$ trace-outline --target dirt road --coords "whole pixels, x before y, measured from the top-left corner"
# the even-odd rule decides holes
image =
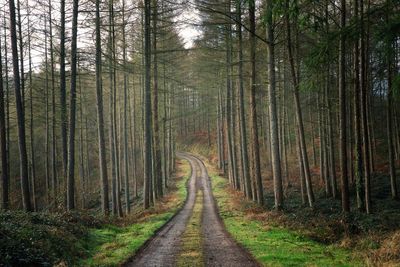
[[[194,156],[188,153],[178,153],[178,157],[184,158],[189,161],[192,169],[192,174],[188,184],[188,197],[183,209],[179,211],[175,217],[164,226],[126,266],[177,266],[176,261],[180,251],[181,237],[191,216],[195,202],[195,198],[197,190],[203,190],[204,196],[203,201],[201,230],[202,234],[204,262],[205,266],[227,266],[231,267],[242,266],[249,267],[258,265],[251,256],[232,239],[225,229],[223,224],[218,214],[218,209],[216,205],[212,194],[211,183],[205,166],[201,160]]]

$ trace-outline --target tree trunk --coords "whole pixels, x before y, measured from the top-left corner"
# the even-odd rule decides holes
[[[354,46],[354,106],[354,128],[355,150],[355,172],[354,174],[356,183],[355,187],[356,189],[356,193],[357,207],[360,211],[364,209],[364,196],[363,173],[362,145],[361,133],[360,114],[360,58],[359,43],[355,41]],[[359,13],[358,6],[359,0],[354,0],[354,11],[357,23],[359,19]]]
[[[291,31],[289,15],[287,11],[285,17],[286,20],[287,46],[292,78],[294,89],[294,95],[296,115],[299,131],[298,131],[300,142],[300,147],[304,170],[308,200],[309,205],[312,209],[314,201],[314,193],[313,193],[311,177],[309,166],[307,150],[304,129],[303,119],[299,94],[299,77],[296,77],[296,70],[292,50],[291,35]],[[289,1],[286,1],[286,9],[289,10]]]
[[[150,10],[151,12],[150,1],[152,0],[144,0],[144,35],[144,39],[145,74],[144,101],[144,202],[144,207],[145,209],[149,208],[150,204],[151,192],[151,181],[152,173],[151,154],[152,144],[151,137],[152,139],[151,130],[151,91],[151,79],[150,75],[151,69],[151,63],[150,22]]]
[[[364,22],[364,5],[363,0],[360,0],[360,30],[361,34],[359,44],[360,42],[360,91],[361,109],[362,133],[363,151],[364,173],[364,187],[365,207],[367,214],[371,213],[371,207],[370,184],[370,163],[369,140],[368,128],[367,107],[367,93],[366,72],[366,61],[365,45]]]
[[[251,63],[250,98],[250,119],[252,142],[253,162],[254,169],[253,173],[256,184],[256,198],[259,204],[264,205],[263,187],[261,174],[260,161],[259,143],[258,134],[257,115],[256,102],[256,41],[255,32],[256,28],[255,19],[255,1],[253,0],[249,2],[250,33],[250,57]]]
[[[36,169],[34,145],[34,131],[33,108],[33,90],[32,67],[31,44],[31,35],[30,14],[29,5],[28,8],[28,17],[27,21],[28,25],[28,58],[29,64],[28,62],[29,68],[29,94],[30,100],[29,104],[30,110],[29,126],[30,138],[30,158],[31,170],[30,174],[31,182],[32,202],[34,211],[37,211],[38,207],[37,206],[37,196],[36,191],[37,193],[36,185],[37,187],[36,174]]]
[[[124,92],[123,123],[123,147],[124,169],[125,193],[126,214],[130,213],[130,196],[129,173],[129,165],[128,167],[129,162],[128,149],[129,149],[128,144],[128,118],[127,114],[128,104],[128,96],[127,92],[128,88],[128,74],[126,68],[126,48],[125,25],[126,24],[125,17],[125,0],[123,0],[122,15],[122,19],[123,27],[122,31],[123,45],[123,71],[124,79],[123,77],[124,88]]]
[[[13,61],[14,84],[17,118],[18,134],[18,138],[20,161],[20,174],[21,178],[22,200],[23,206],[26,211],[32,211],[32,207],[31,203],[29,186],[28,171],[28,160],[26,146],[25,123],[25,119],[23,109],[23,104],[21,94],[21,89],[18,56],[17,40],[16,25],[15,4],[14,0],[9,0],[10,26],[11,42]]]
[[[346,0],[341,0],[340,25],[342,31],[340,36],[339,59],[339,97],[340,119],[340,152],[341,182],[342,205],[342,209],[345,213],[350,211],[349,191],[348,184],[347,154],[347,146],[346,123],[346,93],[345,68],[346,64],[345,59],[345,36],[344,32],[346,21]]]
[[[275,90],[276,92],[275,75],[275,68],[274,35],[274,26],[272,23],[272,1],[270,0],[267,3],[267,21],[266,25],[267,47],[267,57],[268,79],[269,112],[270,118],[270,132],[272,167],[273,173],[274,187],[275,205],[275,209],[281,209],[283,204],[283,190],[281,172],[281,167],[279,146],[278,133],[278,123],[276,101]]]
[[[68,161],[68,168],[67,191],[67,209],[71,210],[75,208],[75,145],[76,111],[76,89],[77,67],[77,44],[78,10],[78,0],[74,0],[73,3],[72,33],[71,44],[71,67],[70,90],[70,96],[69,129],[69,138]]]
[[[52,185],[53,197],[54,207],[58,206],[57,205],[58,190],[57,165],[57,152],[56,129],[56,118],[57,114],[56,114],[55,91],[56,90],[55,83],[55,78],[54,55],[53,39],[52,28],[53,30],[52,23],[52,6],[51,0],[49,0],[49,21],[50,53],[50,57],[51,79],[51,101],[52,105],[51,110],[52,108],[51,115],[51,130],[52,142],[51,147],[52,145],[51,153],[52,153],[51,157],[52,175]]]
[[[393,47],[393,42],[391,37],[387,44],[387,83],[388,88],[387,97],[387,129],[388,147],[389,169],[391,189],[391,195],[393,199],[398,199],[398,194],[396,176],[395,161],[393,135],[393,92],[392,73],[393,65],[392,67]],[[391,8],[391,0],[387,0],[387,4],[386,19],[389,25],[389,19]]]
[[[152,52],[153,56],[153,80],[152,109],[153,141],[154,148],[153,146],[154,153],[153,157],[154,163],[154,169],[155,171],[153,175],[154,183],[157,199],[163,196],[162,174],[161,165],[160,135],[159,127],[158,110],[159,101],[158,100],[158,70],[157,47],[157,27],[158,15],[157,0],[153,0],[153,8],[152,6],[153,14],[152,13],[153,22],[152,34],[153,40],[152,46],[153,50]]]
[[[63,178],[66,179],[67,177],[68,152],[67,144],[67,130],[68,120],[67,116],[66,83],[66,73],[65,69],[66,65],[65,60],[66,55],[65,48],[66,37],[65,36],[65,20],[66,22],[65,13],[65,0],[60,0],[60,53],[59,57],[60,63],[60,101],[61,113],[60,111],[61,119],[60,123],[61,125],[62,157],[63,174]]]
[[[1,208],[5,210],[9,209],[9,178],[7,152],[6,126],[5,113],[5,109],[3,79],[3,73],[2,64],[0,64],[0,145],[1,167],[2,194]],[[1,43],[1,38],[0,41],[0,62],[2,62]]]
[[[239,63],[238,69],[239,75],[238,79],[239,85],[238,90],[239,112],[238,116],[239,120],[240,136],[240,141],[241,159],[242,165],[243,179],[245,187],[245,193],[248,198],[252,198],[252,189],[250,177],[248,151],[246,127],[246,122],[244,106],[243,66],[242,32],[242,28],[241,21],[242,20],[241,1],[237,1],[237,18],[238,44],[238,57]]]
[[[97,114],[97,118],[99,150],[99,164],[100,168],[101,188],[102,210],[106,217],[109,213],[108,180],[107,166],[105,141],[104,126],[103,101],[102,76],[102,64],[101,55],[102,51],[101,47],[100,10],[100,0],[96,0],[96,94]]]

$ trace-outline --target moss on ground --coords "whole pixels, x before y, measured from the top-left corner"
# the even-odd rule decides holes
[[[232,196],[228,191],[228,181],[214,174],[212,177],[213,190],[220,212],[222,218],[228,231],[235,239],[250,251],[259,262],[266,266],[361,266],[362,264],[354,257],[351,251],[341,248],[336,245],[328,245],[311,240],[291,230],[266,224],[261,220],[251,218],[241,211],[232,207]]]
[[[77,265],[82,266],[117,266],[126,261],[133,256],[136,251],[162,226],[172,217],[183,204],[186,198],[187,193],[186,186],[187,181],[190,176],[190,165],[185,161],[180,161],[178,165],[179,172],[178,175],[184,177],[176,182],[176,191],[168,195],[163,201],[159,203],[150,211],[133,211],[133,218],[126,218],[127,221],[132,220],[135,222],[126,226],[108,225],[98,229],[91,229],[87,238],[82,242],[82,246],[86,249],[86,254],[89,256],[79,261]]]
[[[196,195],[196,200],[192,214],[185,231],[182,236],[181,246],[181,250],[177,260],[177,266],[186,266],[195,267],[204,266],[204,260],[203,255],[201,223],[203,203],[203,191],[199,190]]]

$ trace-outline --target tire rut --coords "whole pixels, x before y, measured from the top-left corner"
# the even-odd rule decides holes
[[[211,182],[206,168],[202,161],[196,157],[188,153],[177,153],[178,157],[183,158],[189,161],[192,169],[192,174],[188,184],[188,194],[187,199],[182,209],[151,239],[144,245],[131,261],[124,266],[176,266],[176,259],[180,252],[181,237],[192,214],[196,198],[196,194],[197,190],[203,190],[203,209],[202,207],[201,229],[203,245],[204,262],[205,266],[218,266],[237,267],[241,266],[250,267],[259,265],[249,253],[237,243],[233,239],[226,230],[222,221],[219,215],[217,206],[212,193]]]

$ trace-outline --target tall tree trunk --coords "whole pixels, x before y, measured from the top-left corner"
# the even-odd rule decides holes
[[[1,170],[2,192],[1,208],[5,210],[9,209],[9,178],[7,152],[6,127],[4,95],[3,70],[2,64],[0,64],[0,142]],[[2,62],[2,58],[1,39],[0,37],[0,62]]]
[[[52,4],[51,0],[48,1],[49,9],[49,27],[50,49],[50,57],[51,79],[51,121],[51,134],[52,138],[51,151],[52,155],[51,156],[51,168],[52,176],[51,174],[54,207],[58,206],[57,205],[58,190],[57,167],[57,153],[56,130],[56,116],[57,116],[56,112],[55,91],[56,90],[55,83],[55,78],[54,55],[53,36],[52,29],[53,31],[52,22]]]
[[[30,14],[30,10],[28,5],[28,13],[27,17],[28,29],[28,58],[29,64],[28,62],[29,68],[29,96],[30,100],[29,104],[30,110],[29,126],[30,146],[30,162],[31,166],[30,170],[31,186],[32,198],[33,210],[37,212],[37,199],[36,188],[37,184],[36,177],[36,165],[35,160],[34,141],[34,130],[33,107],[33,90],[32,67],[31,43],[31,35]]]
[[[257,201],[261,206],[264,203],[263,188],[261,173],[260,162],[259,141],[258,136],[257,113],[256,104],[256,39],[255,32],[256,28],[255,19],[255,1],[253,0],[249,2],[250,33],[250,55],[251,63],[250,98],[250,115],[252,142],[251,141],[253,156],[253,162],[254,169],[253,173],[256,184]]]
[[[99,149],[99,162],[100,168],[101,188],[102,210],[106,217],[109,213],[108,178],[107,168],[106,151],[105,140],[104,125],[103,102],[102,75],[102,64],[101,55],[102,51],[101,46],[100,11],[100,0],[96,0],[96,94],[97,112]]]
[[[46,190],[47,204],[50,208],[51,199],[51,195],[50,190],[51,190],[50,171],[50,138],[49,115],[49,73],[48,66],[49,68],[48,59],[48,39],[47,34],[48,30],[47,25],[47,16],[44,17],[45,31],[45,92],[46,96],[45,105],[45,157],[45,168]]]
[[[340,23],[341,32],[340,36],[339,59],[339,98],[340,120],[340,157],[341,179],[342,208],[343,212],[349,212],[350,210],[349,192],[348,183],[347,152],[347,146],[346,123],[346,80],[345,69],[346,63],[345,52],[345,33],[344,33],[346,22],[346,0],[341,0]]]
[[[144,0],[144,42],[144,55],[145,59],[144,66],[145,83],[144,92],[144,207],[145,209],[149,208],[150,204],[151,192],[151,181],[152,173],[151,154],[152,144],[151,137],[152,139],[151,128],[151,79],[150,75],[151,73],[151,53],[150,30],[150,17],[151,13],[150,0]]]
[[[153,6],[152,8],[153,12],[152,16],[153,20],[153,24],[152,33],[153,41],[152,45],[153,51],[152,50],[153,58],[153,85],[152,104],[152,108],[153,142],[154,148],[153,146],[154,153],[153,157],[154,163],[154,169],[155,171],[153,175],[155,191],[157,198],[163,197],[162,173],[161,164],[160,136],[159,126],[159,122],[158,115],[159,117],[158,107],[159,103],[158,98],[158,70],[157,47],[158,7],[157,9],[158,0],[153,0]]]
[[[18,138],[20,161],[20,174],[21,178],[22,200],[23,206],[26,211],[32,211],[32,207],[31,203],[29,186],[28,171],[28,160],[26,146],[25,123],[25,119],[23,109],[23,104],[21,94],[21,89],[19,68],[18,57],[17,38],[16,25],[15,4],[14,0],[9,0],[10,26],[11,42],[13,61],[14,84],[17,118],[18,134]]]
[[[6,139],[6,153],[7,161],[6,159],[7,170],[6,174],[9,179],[10,175],[10,95],[9,80],[8,57],[8,50],[7,31],[7,27],[4,27],[4,56],[5,86],[6,92],[5,101],[5,107],[6,115],[5,119]],[[2,187],[2,190],[6,190],[7,194],[2,196],[9,196],[10,184],[10,180],[8,180],[8,183],[4,186],[6,187]],[[6,11],[4,11],[4,17],[3,15],[4,25],[6,25]],[[8,203],[7,207],[9,208],[9,199],[10,198],[6,199]]]
[[[361,34],[359,44],[360,42],[360,88],[361,110],[362,132],[363,151],[364,173],[364,186],[365,208],[367,213],[371,213],[371,207],[370,184],[370,176],[371,172],[370,165],[369,139],[368,129],[367,106],[367,93],[366,72],[366,61],[365,44],[364,21],[364,4],[363,0],[360,0],[360,30]]]
[[[364,194],[363,171],[362,146],[360,116],[360,56],[359,45],[358,41],[354,43],[354,108],[354,128],[355,150],[355,172],[354,174],[356,183],[355,187],[356,189],[356,193],[357,207],[360,211],[364,209]],[[359,23],[359,10],[358,6],[359,0],[354,0],[354,15],[356,18],[356,22]]]
[[[244,102],[244,96],[243,73],[243,54],[242,27],[242,20],[241,1],[237,1],[236,13],[237,11],[237,25],[236,25],[238,33],[238,69],[239,75],[238,79],[239,85],[238,89],[239,105],[239,111],[238,118],[239,116],[240,138],[240,143],[241,157],[243,177],[245,188],[245,193],[248,198],[252,198],[252,188],[249,167],[248,146],[247,142],[246,123],[245,111]],[[260,192],[257,193],[261,196]],[[254,79],[253,82],[254,85]]]
[[[81,192],[80,190],[81,196],[81,208],[85,210],[86,202],[86,182],[84,158],[84,143],[83,134],[84,136],[83,129],[83,108],[84,110],[83,103],[82,82],[81,76],[80,75],[78,76],[79,82],[78,80],[79,88],[79,166],[80,182]],[[79,61],[78,63],[78,70],[79,68]]]
[[[60,0],[60,53],[59,57],[60,63],[60,104],[61,110],[60,114],[61,118],[60,124],[61,124],[62,159],[63,173],[63,178],[66,179],[67,177],[68,153],[67,130],[68,123],[67,112],[66,78],[66,74],[65,67],[66,69],[65,59],[66,55],[65,48],[66,37],[65,36],[65,25],[66,21],[65,14],[65,0]]]
[[[274,185],[275,209],[281,209],[283,204],[283,190],[281,172],[281,167],[279,146],[278,133],[278,123],[275,91],[276,91],[275,71],[274,30],[274,26],[272,23],[272,16],[273,2],[269,0],[267,2],[267,18],[266,25],[267,47],[267,57],[268,79],[269,112],[270,128],[270,134],[272,166]]]
[[[75,145],[76,111],[76,89],[77,67],[77,38],[78,16],[78,0],[74,0],[73,3],[72,31],[71,48],[71,73],[70,96],[69,129],[69,138],[68,161],[68,168],[67,191],[67,209],[71,210],[75,208]]]
[[[291,73],[294,89],[294,95],[296,115],[299,131],[300,147],[304,170],[306,185],[309,206],[313,208],[314,199],[314,195],[312,187],[311,175],[309,165],[306,143],[304,129],[303,119],[299,94],[299,78],[296,74],[296,71],[292,49],[291,36],[291,31],[289,15],[287,11],[285,16],[286,22],[287,43],[288,55],[291,69]],[[287,0],[286,3],[286,9],[289,10],[289,1]]]
[[[398,194],[396,176],[395,161],[393,135],[393,90],[392,73],[393,65],[392,61],[393,53],[393,41],[391,37],[387,44],[387,82],[388,89],[387,96],[387,129],[388,147],[389,169],[391,188],[391,195],[393,199],[398,199]],[[392,6],[391,4],[391,0],[387,0],[387,7],[386,16],[387,24],[389,24],[390,14]]]
[[[19,42],[19,46],[20,74],[20,86],[22,101],[22,110],[25,114],[25,80],[24,59],[24,40],[22,32],[22,20],[23,22],[21,15],[21,1],[17,0],[17,10],[18,22],[17,24],[18,28]],[[29,177],[29,172],[28,175]]]

